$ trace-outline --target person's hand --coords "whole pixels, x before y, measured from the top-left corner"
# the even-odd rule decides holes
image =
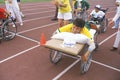
[[[78,13],[80,11],[81,13],[82,9],[81,8],[77,8]]]
[[[52,0],[51,3],[57,6],[59,5],[58,1],[56,0]]]
[[[110,20],[108,24],[109,27],[111,25],[115,22],[112,20]]]

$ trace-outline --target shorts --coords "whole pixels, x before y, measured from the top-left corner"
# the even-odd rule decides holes
[[[20,2],[20,0],[17,0],[17,2]]]
[[[58,14],[57,18],[60,19],[68,20],[72,19],[72,13],[71,12],[63,13],[58,12]]]

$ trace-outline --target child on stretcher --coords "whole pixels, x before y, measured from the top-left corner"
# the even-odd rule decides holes
[[[81,34],[86,36],[87,38],[87,39],[84,43],[84,44],[88,44],[89,46],[87,51],[82,57],[83,61],[86,61],[89,54],[91,54],[94,49],[95,49],[95,45],[94,40],[93,40],[91,35],[87,28],[85,26],[85,21],[82,19],[77,18],[77,19],[74,20],[73,23],[66,25],[58,29],[54,32],[54,34],[64,32],[68,32],[76,34]]]

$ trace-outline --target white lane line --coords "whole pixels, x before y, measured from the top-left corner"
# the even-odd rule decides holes
[[[25,20],[22,22],[27,22],[40,19],[46,19],[44,18],[54,17],[52,16],[46,16],[44,17],[35,18],[33,19]]]
[[[57,80],[69,70],[80,61],[80,58],[75,61],[69,66],[60,73],[55,77],[51,80]]]
[[[24,14],[25,16],[28,15],[38,14],[51,12],[56,11],[54,10],[48,10],[50,11],[45,11],[33,13]]]
[[[29,8],[21,10],[24,12],[22,13],[29,11],[33,11],[37,10],[40,11],[44,9],[45,10],[51,10],[51,9],[55,10],[55,7],[43,8],[37,7],[39,8],[33,8],[27,9]]]
[[[110,36],[100,42],[99,45],[101,45],[108,40],[114,36],[115,36],[117,32],[114,33]]]
[[[14,58],[20,55],[32,50],[40,46],[41,45],[38,45],[34,46],[30,48],[20,52],[16,54],[5,59],[0,61],[0,63],[2,63]]]
[[[49,27],[51,26],[51,28],[53,24],[54,25],[58,23],[56,21],[55,23],[51,23],[46,25],[41,26],[30,29],[19,32],[17,33],[19,34],[27,32],[38,29],[42,28]]]
[[[40,42],[36,40],[29,38],[21,35],[15,34],[20,37],[28,40],[36,43],[40,44]]]
[[[106,64],[104,64],[100,62],[93,60],[91,60],[92,62],[100,65],[106,67],[115,71],[120,72],[120,69],[118,69],[114,67],[110,66]]]

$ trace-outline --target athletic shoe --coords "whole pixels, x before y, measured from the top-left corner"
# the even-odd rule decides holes
[[[57,21],[59,19],[56,18],[54,18],[50,20],[54,21]]]
[[[113,47],[109,50],[111,51],[115,51],[119,48]]]
[[[13,24],[12,27],[15,27],[15,24]]]
[[[23,26],[23,23],[20,23],[20,26]]]

